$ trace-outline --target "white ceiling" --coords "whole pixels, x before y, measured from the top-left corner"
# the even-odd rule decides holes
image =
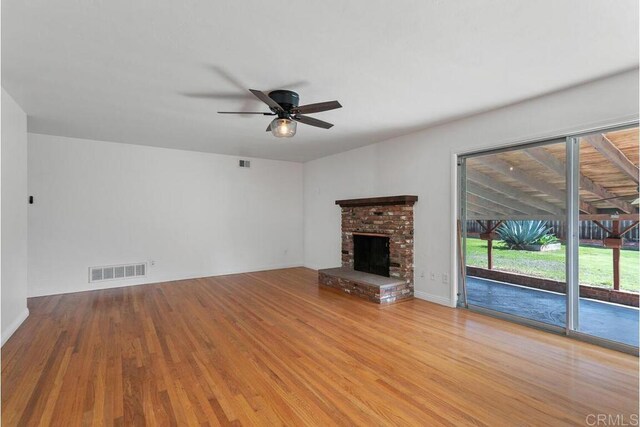
[[[410,1],[370,0],[275,1],[111,0],[3,0],[2,5],[2,85],[28,113],[30,132],[229,154],[298,161],[307,160],[410,133],[437,123],[521,100],[638,66],[638,0],[501,0],[469,1],[423,0]],[[302,104],[338,99],[344,108],[313,115],[336,125],[328,131],[299,124],[296,138],[280,140],[265,132],[270,117],[217,115],[215,111],[245,109],[261,111],[263,106],[242,88],[298,90]],[[206,92],[217,94],[217,98],[198,98],[185,95]]]

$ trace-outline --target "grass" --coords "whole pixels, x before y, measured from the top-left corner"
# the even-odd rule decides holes
[[[561,281],[565,281],[565,249],[564,244],[561,250],[546,252],[534,252],[508,249],[498,242],[493,243],[493,268],[497,270],[512,272]],[[612,251],[606,248],[586,247],[579,247],[580,283],[595,286],[612,288],[613,282]],[[620,265],[620,289],[635,292],[640,291],[640,252],[633,250],[621,250]],[[476,238],[467,238],[467,265],[487,268],[487,242]]]

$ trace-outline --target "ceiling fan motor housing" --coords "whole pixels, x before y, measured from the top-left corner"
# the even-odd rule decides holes
[[[299,95],[295,92],[287,90],[277,90],[269,92],[269,97],[279,104],[288,114],[291,109],[299,105]]]
[[[276,90],[272,91],[268,94],[262,91],[253,89],[248,89],[253,95],[269,107],[270,112],[239,112],[219,111],[220,114],[252,114],[279,117],[265,130],[272,131],[273,125],[277,123],[281,125],[286,124],[291,129],[295,129],[295,124],[299,122],[307,125],[325,129],[330,129],[333,124],[307,116],[307,114],[315,113],[337,109],[343,106],[336,100],[310,104],[299,106],[299,95],[295,92],[288,90]],[[289,135],[275,135],[282,137],[295,135],[295,130]]]

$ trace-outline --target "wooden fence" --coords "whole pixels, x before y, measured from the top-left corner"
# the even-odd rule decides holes
[[[580,221],[579,224],[580,240],[602,240],[607,234],[599,227],[591,221]],[[553,228],[553,233],[561,240],[565,240],[566,234],[566,226],[564,221],[547,221],[548,225]],[[632,241],[637,242],[640,237],[640,231],[638,226],[626,233],[624,237],[626,241]],[[471,233],[479,233],[484,231],[482,227],[475,221],[471,220],[467,222],[467,230]],[[633,221],[620,221],[620,228],[623,229],[632,224]],[[612,221],[602,221],[601,223],[610,230],[612,226]]]

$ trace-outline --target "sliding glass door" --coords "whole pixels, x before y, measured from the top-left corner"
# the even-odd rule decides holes
[[[573,195],[573,203],[578,204],[576,236],[577,255],[576,259],[577,279],[574,284],[576,296],[576,318],[569,332],[593,337],[638,348],[638,299],[640,284],[640,253],[638,249],[638,155],[639,151],[638,126],[580,135],[570,139],[577,166],[573,177],[577,188]]]
[[[469,308],[540,327],[631,350],[638,347],[638,290],[640,286],[640,262],[638,244],[638,130],[635,126],[466,155],[459,158],[459,260],[461,265],[459,286],[460,304]]]
[[[565,255],[563,241],[565,228],[566,195],[565,140],[559,140],[495,152],[483,153],[465,158],[464,213],[466,252],[466,280],[467,302],[470,306],[564,329],[566,316]]]

